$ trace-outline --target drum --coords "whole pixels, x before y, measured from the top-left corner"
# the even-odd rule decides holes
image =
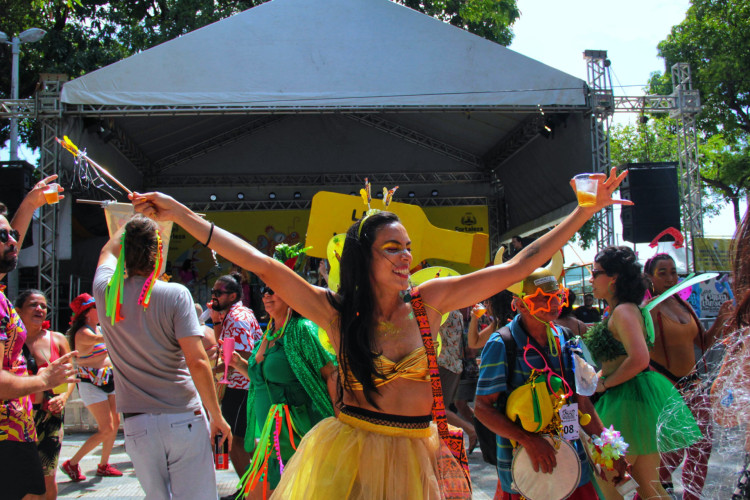
[[[556,455],[557,465],[550,474],[540,471],[535,473],[530,457],[524,448],[520,446],[515,450],[511,466],[511,472],[513,480],[512,488],[529,500],[562,500],[569,497],[577,487],[581,476],[581,464],[574,446],[565,440],[542,435],[553,447],[557,446]]]

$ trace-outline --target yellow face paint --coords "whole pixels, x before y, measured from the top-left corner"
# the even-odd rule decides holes
[[[388,255],[397,255],[401,253],[411,255],[411,247],[403,247],[399,244],[391,242],[388,242],[381,246],[381,251]]]

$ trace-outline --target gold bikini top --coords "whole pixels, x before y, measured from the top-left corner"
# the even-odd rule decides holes
[[[381,374],[383,378],[377,377],[373,380],[376,387],[380,387],[400,378],[417,381],[426,382],[430,382],[427,353],[423,345],[408,354],[398,362],[393,362],[382,354],[376,357],[374,361],[377,372]],[[363,386],[354,376],[349,370],[347,378],[350,385],[353,390],[363,390]]]

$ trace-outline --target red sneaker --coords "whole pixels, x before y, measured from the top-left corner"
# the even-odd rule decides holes
[[[123,473],[110,464],[109,463],[105,464],[98,464],[96,475],[98,476],[111,477],[118,477],[123,476]]]
[[[66,473],[70,477],[71,481],[76,482],[80,482],[86,480],[86,477],[82,474],[81,469],[79,464],[73,465],[71,464],[70,460],[66,460],[61,467],[62,471]]]

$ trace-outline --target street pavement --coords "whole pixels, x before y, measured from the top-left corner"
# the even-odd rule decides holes
[[[95,475],[100,456],[100,446],[81,461],[82,472],[88,478],[84,481],[76,483],[71,482],[66,474],[58,469],[57,476],[59,492],[58,499],[117,500],[125,500],[144,499],[144,494],[136,478],[132,463],[125,451],[123,436],[119,433],[109,462],[123,472],[123,477],[99,477]],[[483,463],[478,446],[469,457],[474,490],[473,498],[479,500],[492,500],[497,478],[494,466]],[[91,434],[87,433],[65,433],[60,463],[72,456]],[[217,471],[217,479],[219,496],[231,494],[236,490],[237,476],[231,466],[229,471]]]
[[[123,476],[118,478],[100,477],[95,476],[96,467],[99,461],[100,447],[85,457],[81,463],[82,470],[87,479],[79,483],[72,483],[62,471],[58,470],[57,476],[60,499],[70,499],[131,500],[144,498],[144,494],[138,482],[129,458],[125,451],[121,432],[115,443],[110,462],[123,472]],[[730,496],[743,460],[742,435],[741,429],[723,430],[714,428],[714,450],[711,457],[706,485],[703,492],[703,499],[727,500]],[[495,468],[483,462],[478,446],[469,457],[473,486],[473,498],[477,500],[489,500],[493,499],[497,478]],[[66,433],[60,463],[71,457],[91,433]],[[236,490],[237,477],[231,467],[229,471],[217,471],[217,479],[219,496],[230,494]],[[675,499],[682,499],[682,489],[679,483],[681,469],[678,469],[673,476],[676,486]]]

